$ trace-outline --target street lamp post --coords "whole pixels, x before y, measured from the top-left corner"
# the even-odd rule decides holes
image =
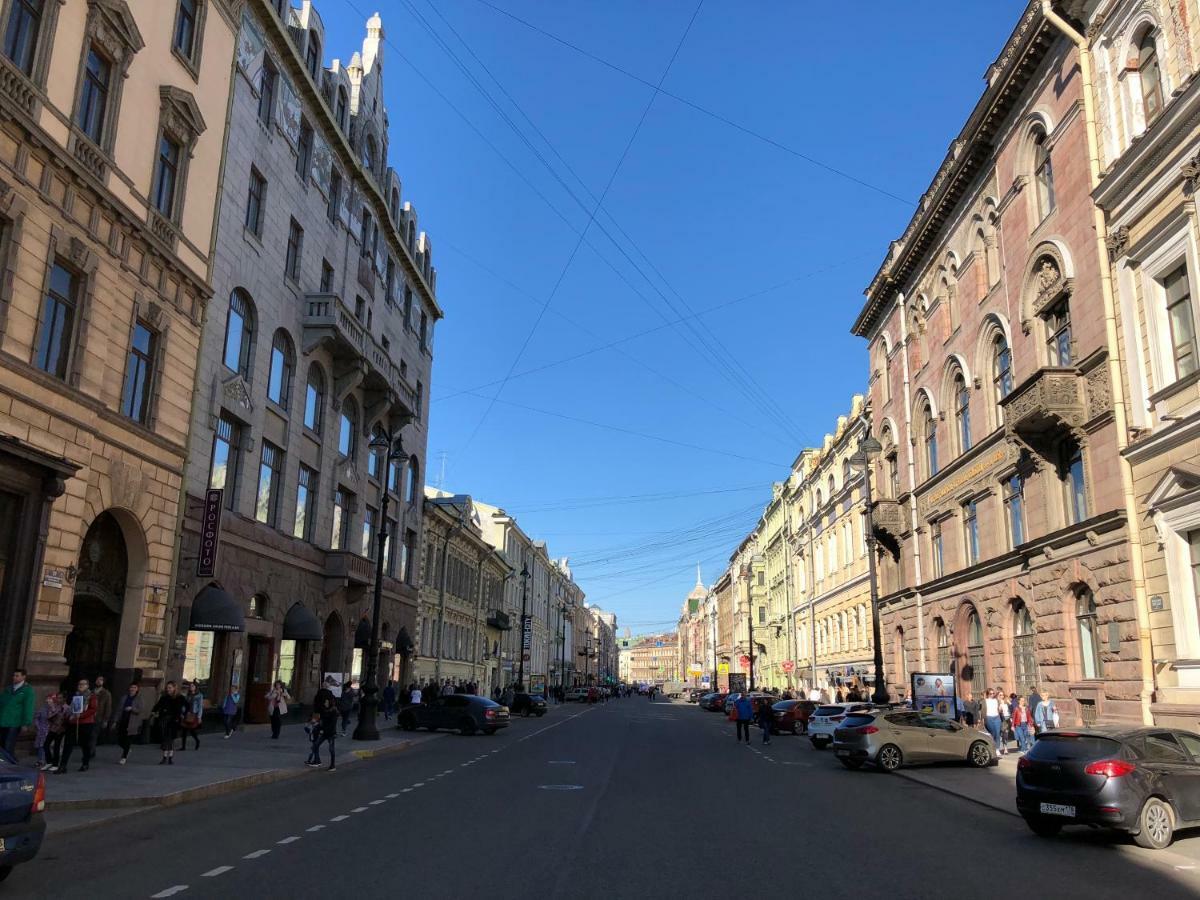
[[[358,722],[352,735],[353,740],[379,740],[380,736],[377,724],[377,716],[379,703],[378,666],[382,596],[382,581],[384,574],[384,557],[389,533],[387,514],[389,498],[388,474],[390,463],[394,462],[401,466],[408,460],[399,433],[394,439],[378,433],[370,442],[369,449],[373,452],[386,454],[381,474],[381,525],[377,537],[376,567],[373,600],[370,647],[362,698],[360,702]]]
[[[524,692],[524,666],[526,650],[525,640],[526,636],[526,615],[528,586],[530,575],[526,556],[521,575],[523,584],[522,591],[522,602],[520,622],[521,632],[518,680],[516,690]]]
[[[860,442],[858,452],[849,458],[850,464],[864,473],[865,537],[867,548],[874,651],[874,690],[872,696],[873,703],[885,704],[890,700],[885,681],[879,603],[879,596],[875,560],[875,548],[876,540],[874,535],[871,484],[871,470],[873,461],[882,450],[881,443],[868,435]]]
[[[718,690],[718,670],[717,637],[717,605],[714,601],[710,614],[712,637],[712,660],[713,664],[711,688],[714,691]]]

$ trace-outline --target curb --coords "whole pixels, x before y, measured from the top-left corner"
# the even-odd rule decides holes
[[[307,768],[267,770],[195,787],[168,794],[139,797],[99,798],[80,800],[47,800],[46,812],[108,809],[126,809],[138,807],[169,807],[219,796],[245,788],[274,783],[302,776],[309,773]],[[414,740],[404,739],[385,748],[353,750],[347,755],[357,760],[369,760],[401,752],[417,745]]]

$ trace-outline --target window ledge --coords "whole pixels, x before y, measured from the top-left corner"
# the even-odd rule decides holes
[[[172,54],[185,70],[195,83],[199,84],[199,72],[196,61],[186,55],[176,46],[172,42]],[[198,41],[198,35],[193,38]]]
[[[268,396],[266,399],[267,408],[282,418],[287,420],[291,417],[287,407],[273,400]]]
[[[264,251],[261,237],[249,228],[244,226],[243,229],[243,237],[247,244],[248,244],[258,252]]]
[[[1200,368],[1193,372],[1156,391],[1147,398],[1151,404],[1156,404],[1170,398],[1186,389],[1200,382]]]

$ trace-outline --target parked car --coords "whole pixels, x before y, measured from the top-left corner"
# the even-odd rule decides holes
[[[834,731],[833,749],[836,756],[847,768],[858,769],[869,762],[883,771],[891,772],[905,765],[936,762],[964,761],[982,769],[998,762],[996,747],[988,734],[932,714],[903,710],[875,709],[846,715]]]
[[[588,698],[588,688],[584,687],[574,687],[565,692],[564,699],[567,702],[585,702]]]
[[[18,764],[0,749],[0,882],[8,877],[15,865],[29,861],[37,855],[42,843],[46,827],[43,813],[45,806],[45,774],[36,769]]]
[[[1043,837],[1055,836],[1064,825],[1100,826],[1129,833],[1140,846],[1154,850],[1168,847],[1178,829],[1200,826],[1200,735],[1175,729],[1100,727],[1077,731],[1052,731],[1039,735],[1032,749],[1019,760],[1016,780],[1017,807],[1031,830]]]
[[[810,740],[816,749],[824,749],[833,742],[834,731],[849,713],[869,712],[873,707],[870,703],[853,702],[855,703],[835,703],[819,705],[811,714],[807,729]]]
[[[509,709],[487,698],[464,694],[453,694],[438,697],[432,703],[407,707],[399,716],[399,725],[402,729],[411,731],[419,728],[457,730],[465,736],[480,731],[489,735],[508,725],[510,716]]]
[[[798,734],[806,732],[809,719],[817,706],[814,701],[790,699],[776,702],[773,706],[774,718],[773,733],[789,732],[793,734]]]
[[[706,710],[720,713],[723,709],[724,701],[727,695],[721,692],[715,692],[705,696],[700,703],[701,707]]]
[[[689,690],[687,698],[688,702],[695,703],[699,701],[704,696],[712,692],[704,688],[694,688]]]
[[[730,692],[732,693],[726,694],[722,702],[721,711],[727,716],[729,715],[735,703],[742,696],[742,692]]]
[[[531,694],[523,692],[516,692],[509,707],[512,715],[521,715],[526,717],[533,715],[541,717],[548,711],[548,705],[544,696],[540,694]]]

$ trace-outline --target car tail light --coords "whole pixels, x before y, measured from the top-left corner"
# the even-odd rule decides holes
[[[1033,762],[1024,756],[1022,756],[1018,761],[1017,766],[1018,770],[1027,770],[1033,767]]]
[[[866,725],[855,730],[857,734],[864,735],[868,735],[878,733],[879,731],[878,727],[871,725]]]
[[[1089,775],[1101,775],[1112,778],[1122,777],[1131,773],[1137,768],[1134,764],[1119,759],[1108,759],[1093,762],[1086,766],[1085,773]]]
[[[44,772],[39,772],[37,776],[34,792],[32,806],[32,813],[40,813],[44,811],[45,807],[46,794],[45,785],[45,776]]]
[[[494,718],[496,714],[496,710],[490,708],[485,710],[485,718]]]

